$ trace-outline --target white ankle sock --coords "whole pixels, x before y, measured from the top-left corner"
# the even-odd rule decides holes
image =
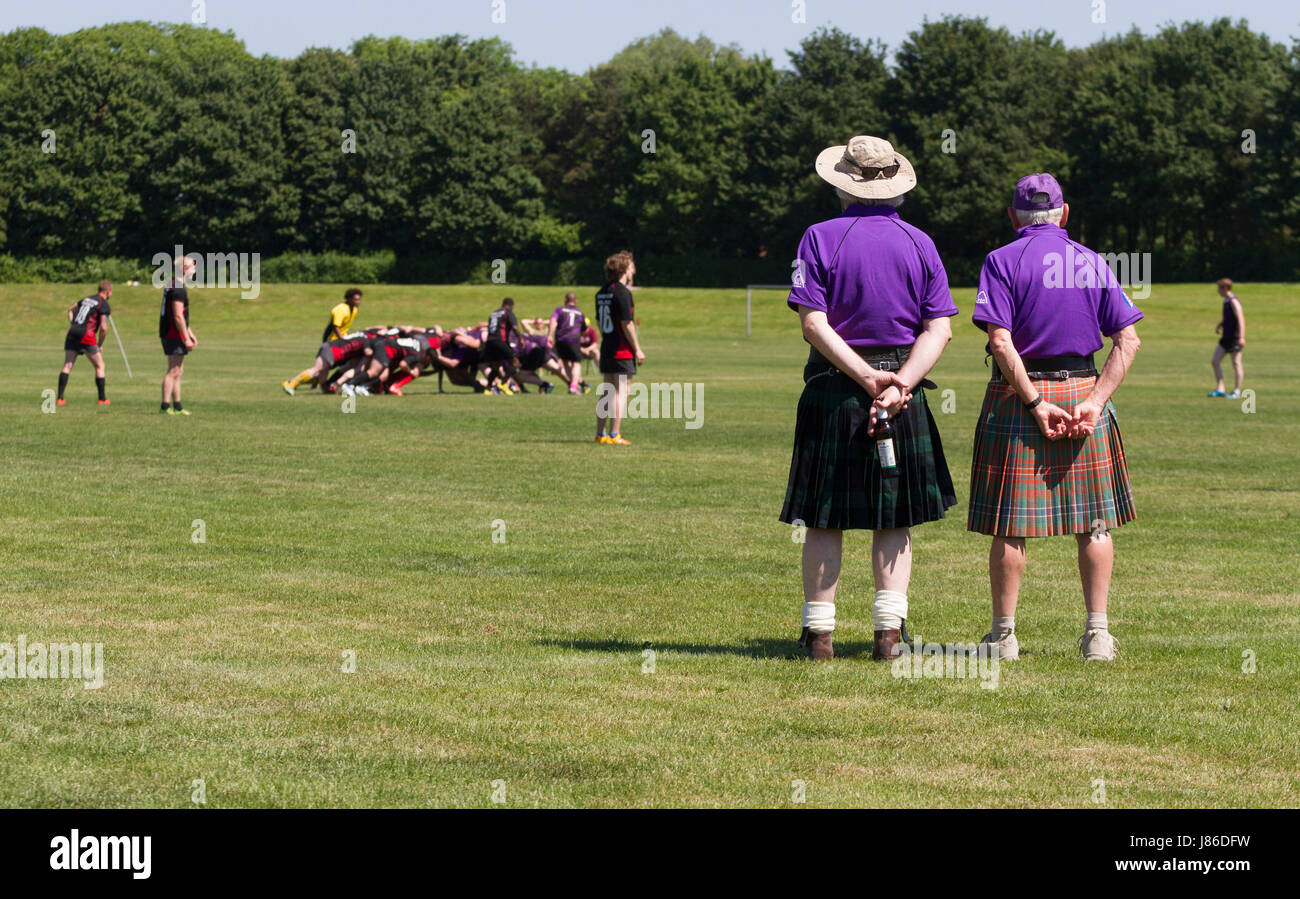
[[[1088,612],[1086,618],[1085,630],[1099,630],[1104,632],[1108,632],[1108,617],[1106,612],[1099,613]]]
[[[813,633],[828,633],[833,632],[835,625],[835,604],[831,602],[805,602],[802,609],[802,624]]]
[[[875,630],[899,629],[908,613],[907,594],[894,591],[884,590],[877,590],[874,595],[873,606],[873,621]]]
[[[1006,634],[1014,631],[1015,624],[1015,620],[1014,616],[1000,617],[992,617],[992,626],[991,630],[993,639],[996,641]]]

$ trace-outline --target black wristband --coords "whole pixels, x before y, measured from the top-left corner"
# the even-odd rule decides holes
[[[1030,402],[1023,404],[1026,410],[1030,410],[1031,411],[1035,408],[1042,402],[1042,398],[1041,394]]]

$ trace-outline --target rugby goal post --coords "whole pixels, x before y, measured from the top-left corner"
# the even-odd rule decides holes
[[[752,309],[752,294],[754,290],[780,290],[788,292],[791,288],[791,284],[750,284],[746,285],[746,337],[751,336]]]

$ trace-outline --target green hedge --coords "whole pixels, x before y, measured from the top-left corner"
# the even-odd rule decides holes
[[[431,284],[493,284],[494,260],[441,257],[398,257],[391,251],[363,254],[329,253],[290,253],[260,260],[259,277],[264,283]],[[649,254],[637,258],[640,283],[657,286],[736,287],[749,283],[782,283],[790,278],[787,264],[771,260],[720,259],[706,256],[657,256]],[[55,283],[138,280],[148,284],[155,268],[150,262],[116,258],[63,259],[51,257],[16,257],[0,253],[0,283]],[[560,260],[506,259],[504,269],[505,283],[527,285],[597,285],[602,279],[602,259],[585,258]]]
[[[260,279],[266,283],[415,284],[491,284],[493,261],[445,257],[398,258],[391,250],[367,254],[325,253],[290,253],[260,261]],[[739,287],[751,283],[788,283],[790,276],[789,260],[723,258],[701,255],[662,256],[647,254],[637,256],[638,282],[649,287]],[[1271,262],[1269,247],[1260,247],[1252,254],[1228,250],[1208,259],[1185,251],[1155,251],[1151,271],[1157,283],[1173,283],[1216,279],[1224,275],[1243,281],[1291,281],[1300,277],[1300,264],[1279,265]],[[69,283],[137,280],[148,284],[154,271],[150,262],[118,258],[90,258],[16,257],[0,253],[0,283]],[[602,259],[582,258],[561,260],[505,260],[505,283],[525,285],[596,285],[602,281]],[[975,286],[983,259],[943,257],[952,287]]]

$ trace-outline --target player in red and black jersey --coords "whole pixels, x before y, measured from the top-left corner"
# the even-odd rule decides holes
[[[112,283],[106,280],[100,282],[96,293],[73,304],[68,310],[69,329],[65,338],[65,362],[58,379],[57,405],[65,405],[64,393],[71,371],[78,356],[85,353],[94,367],[99,405],[109,405],[110,401],[106,397],[105,367],[101,350],[105,336],[105,319],[112,313],[108,301],[112,293]]]
[[[168,368],[163,380],[161,409],[163,413],[188,415],[181,402],[181,385],[185,356],[197,346],[197,339],[190,327],[189,302],[186,284],[190,282],[196,267],[193,258],[186,256],[176,257],[175,266],[178,276],[164,287],[160,311],[159,334],[163,349],[168,361]]]
[[[420,332],[408,337],[385,337],[373,338],[367,342],[364,350],[365,370],[354,379],[360,382],[355,385],[356,392],[387,392],[387,386],[391,373],[411,374],[418,371],[421,359],[430,347],[429,337],[420,329],[412,329]],[[350,385],[339,389],[348,394],[354,391]]]
[[[596,317],[601,336],[600,369],[604,377],[597,404],[597,443],[612,445],[630,445],[621,435],[621,427],[628,396],[630,377],[645,360],[637,335],[634,305],[630,289],[636,270],[632,255],[629,251],[621,251],[608,258],[605,264],[606,284],[596,293]],[[606,429],[609,418],[613,423]]]
[[[320,384],[323,391],[331,392],[326,378],[330,370],[362,356],[370,338],[364,334],[354,334],[322,343],[312,366],[300,373],[290,382],[282,382],[282,387],[290,396],[295,395],[295,383],[300,384],[314,381]]]
[[[516,375],[514,346],[518,346],[520,339],[520,326],[513,310],[515,301],[508,297],[503,299],[500,307],[492,312],[488,319],[487,338],[481,350],[480,357],[481,362],[489,367],[488,372],[489,381],[494,383],[499,377],[502,383]],[[507,386],[504,392],[511,392]]]

